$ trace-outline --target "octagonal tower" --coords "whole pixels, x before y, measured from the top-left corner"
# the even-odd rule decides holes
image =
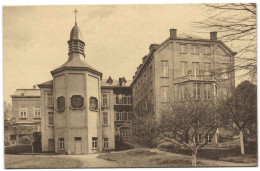
[[[102,73],[96,70],[85,61],[85,57],[84,48],[85,44],[83,40],[81,32],[75,19],[75,24],[70,33],[70,39],[68,42],[69,47],[68,60],[62,65],[51,72],[53,79],[54,112],[55,153],[80,154],[94,153],[102,149],[102,124],[100,118],[100,109],[101,87],[100,83],[102,78]]]

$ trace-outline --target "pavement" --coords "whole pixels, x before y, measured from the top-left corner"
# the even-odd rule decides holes
[[[109,161],[97,158],[100,154],[87,154],[85,155],[67,155],[66,157],[79,160],[82,164],[80,167],[83,168],[117,168],[121,166],[117,163],[113,161]],[[63,157],[65,157],[64,155]]]

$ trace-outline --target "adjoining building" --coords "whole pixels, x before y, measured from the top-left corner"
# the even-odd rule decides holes
[[[229,96],[230,90],[235,88],[234,70],[231,69],[234,67],[234,57],[236,53],[226,46],[222,41],[217,39],[217,32],[210,32],[210,39],[204,39],[194,36],[184,34],[177,36],[177,29],[171,29],[169,38],[160,44],[151,44],[149,48],[150,50],[149,54],[143,57],[142,61],[133,77],[133,82],[130,84],[133,89],[133,111],[139,114],[147,112],[155,113],[156,115],[160,115],[160,107],[169,102],[169,100],[174,101],[183,101],[187,100],[187,95],[196,100],[204,99],[205,100],[214,100],[219,96]],[[218,142],[218,134],[215,137],[215,142]]]
[[[11,94],[12,100],[12,110],[13,114],[11,122],[12,122],[11,126],[10,137],[10,145],[16,145],[24,143],[31,143],[29,142],[25,142],[30,139],[30,135],[32,135],[34,131],[35,132],[41,132],[41,107],[40,94],[40,90],[38,89],[17,89],[13,96]]]
[[[102,98],[102,102],[103,126],[103,136],[108,138],[109,137],[114,138],[111,143],[114,143],[114,149],[123,149],[128,148],[127,142],[131,135],[130,123],[132,116],[132,90],[130,86],[131,81],[128,81],[123,77],[118,80],[114,80],[110,77],[106,80],[102,80],[101,84]],[[112,136],[109,135],[109,129],[114,129],[114,135]],[[114,125],[108,125],[108,120],[112,120],[111,124]]]

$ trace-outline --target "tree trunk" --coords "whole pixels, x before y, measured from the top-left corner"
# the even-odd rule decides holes
[[[192,151],[192,166],[195,167],[197,166],[197,159],[196,161],[197,154],[197,150],[198,149]]]
[[[241,154],[245,154],[244,145],[244,139],[243,141],[244,138],[243,133],[241,128],[240,133],[240,144],[241,150]]]
[[[32,153],[34,153],[33,143],[31,143],[32,149]]]

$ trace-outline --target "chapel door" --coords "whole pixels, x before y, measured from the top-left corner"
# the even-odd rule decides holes
[[[82,154],[82,146],[81,137],[75,137],[75,154],[78,155]]]

